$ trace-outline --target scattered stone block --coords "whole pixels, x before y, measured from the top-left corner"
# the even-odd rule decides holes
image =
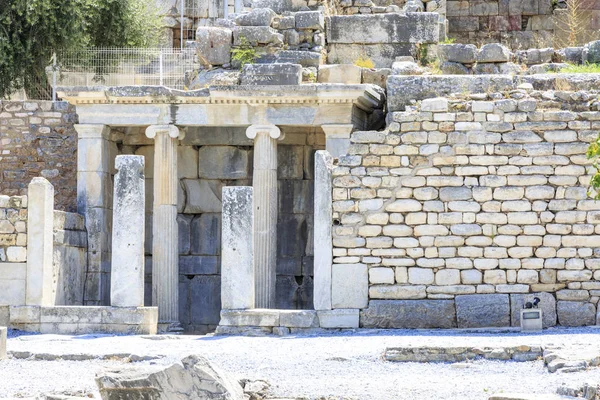
[[[185,397],[183,398],[243,400],[244,396],[242,386],[234,379],[210,364],[205,358],[197,355],[191,355],[168,367],[155,365],[137,365],[126,368],[110,369],[97,373],[96,380],[102,400],[118,400],[126,398],[132,400],[141,400],[151,398],[159,400],[164,400]]]
[[[362,79],[362,72],[361,68],[351,64],[336,64],[332,65],[323,65],[319,67],[318,76],[318,83],[331,83],[354,84],[360,84]]]
[[[510,50],[506,47],[500,44],[496,43],[489,43],[480,48],[477,58],[477,63],[489,63],[506,62],[510,61],[511,55]]]
[[[238,15],[235,19],[235,23],[240,26],[271,26],[273,20],[277,15],[272,9],[268,8],[253,8],[249,13],[245,14]]]
[[[582,51],[582,57],[583,63],[600,63],[600,41],[594,41],[585,45]]]
[[[468,75],[472,72],[466,66],[460,63],[446,61],[441,64],[440,68],[443,73],[443,74],[450,75]]]
[[[233,42],[234,46],[251,46],[255,47],[259,45],[266,45],[270,44],[275,45],[283,45],[283,35],[271,28],[266,26],[236,26],[233,31]]]
[[[503,327],[510,327],[510,315],[509,296],[505,294],[478,294],[474,295],[460,295],[455,297],[457,321],[459,328]]]
[[[299,64],[247,64],[243,66],[240,78],[241,85],[300,85],[302,82],[302,66]]]
[[[362,83],[367,84],[372,84],[377,85],[385,89],[388,76],[391,75],[392,72],[390,68],[382,68],[374,69],[362,68]]]
[[[299,64],[305,67],[319,67],[322,57],[320,52],[293,50],[283,50],[270,54],[260,56],[256,61],[256,63],[286,63]]]
[[[559,301],[557,303],[557,313],[558,321],[561,326],[574,327],[594,325],[596,324],[596,308],[594,304],[586,302],[570,301]]]
[[[295,13],[295,28],[299,30],[324,30],[325,19],[323,12],[319,11],[303,11]]]
[[[454,300],[373,300],[369,302],[369,307],[361,311],[360,318],[361,327],[366,328],[418,329],[424,329],[443,328],[448,329],[457,327]]]
[[[212,65],[222,65],[230,63],[231,58],[232,33],[231,29],[218,27],[199,27],[196,32],[196,47],[199,57]]]
[[[267,8],[272,9],[275,13],[279,14],[283,14],[283,12],[288,11],[292,11],[294,8],[293,4],[293,0],[252,0],[251,6],[253,9],[258,8]]]
[[[419,65],[414,62],[406,61],[397,61],[392,64],[392,75],[420,75],[424,72],[419,66]]]
[[[477,46],[470,44],[450,44],[446,45],[438,45],[438,56],[442,61],[446,61],[464,64],[474,64],[477,60]]]

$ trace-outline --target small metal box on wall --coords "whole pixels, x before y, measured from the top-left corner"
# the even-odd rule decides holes
[[[536,309],[531,308],[527,309],[522,309],[520,317],[521,325],[521,330],[530,332],[535,331],[541,331],[543,328],[543,318],[541,309]]]

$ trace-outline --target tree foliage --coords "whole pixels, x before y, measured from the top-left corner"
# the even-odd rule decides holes
[[[0,0],[1,5],[0,10],[0,98],[5,97],[16,90],[23,89],[29,94],[35,94],[40,87],[46,85],[45,69],[49,64],[54,51],[80,49],[86,47],[150,47],[158,45],[161,38],[161,16],[153,1],[143,0]]]

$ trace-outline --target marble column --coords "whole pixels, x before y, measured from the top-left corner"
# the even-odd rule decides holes
[[[112,187],[111,172],[113,161],[117,151],[115,143],[110,141],[110,126],[98,124],[78,124],[74,126],[78,136],[77,171],[77,207],[78,213],[85,216],[88,248],[88,270],[86,278],[86,290],[84,294],[84,305],[108,305],[110,300],[110,278],[112,215]]]
[[[326,150],[335,158],[339,158],[339,157],[347,154],[350,144],[350,137],[354,126],[351,124],[329,124],[321,126],[326,136]]]
[[[277,192],[278,188],[277,177],[277,140],[281,135],[279,128],[274,125],[251,125],[246,132],[247,137],[254,140],[253,200],[254,218],[254,254],[255,276],[255,308],[275,308],[277,236],[278,201]]]
[[[35,177],[28,186],[28,208],[27,231],[28,238],[26,273],[26,305],[49,306],[55,306],[55,299],[53,261],[54,188],[49,181],[41,177]]]
[[[177,192],[178,185],[177,166],[177,153],[178,139],[182,139],[183,135],[175,125],[154,125],[147,127],[146,136],[154,139],[154,176],[153,197],[152,266],[152,299],[153,305],[158,307],[160,330],[173,332],[182,330],[179,320],[179,297],[178,286],[179,282],[178,255]]]
[[[144,156],[121,155],[116,157],[115,166],[118,171],[114,179],[113,216],[111,277],[111,305],[119,307],[144,307],[144,257],[145,209]]]

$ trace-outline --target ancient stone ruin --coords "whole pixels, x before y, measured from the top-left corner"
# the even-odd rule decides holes
[[[184,52],[196,54],[195,68],[179,78],[187,90],[147,85],[65,85],[67,78],[80,79],[76,72],[64,72],[58,102],[6,101],[0,102],[0,291],[0,325],[43,333],[119,332],[124,333],[173,332],[235,334],[284,334],[325,329],[368,328],[467,328],[519,326],[522,306],[536,296],[541,299],[544,327],[596,325],[600,285],[600,207],[589,184],[597,169],[586,153],[600,132],[600,74],[571,71],[600,62],[600,41],[560,48],[550,39],[561,32],[553,22],[563,6],[545,0],[511,1],[343,1],[336,2],[255,0],[225,4],[216,1],[210,13],[187,18],[196,35],[188,37]]]

